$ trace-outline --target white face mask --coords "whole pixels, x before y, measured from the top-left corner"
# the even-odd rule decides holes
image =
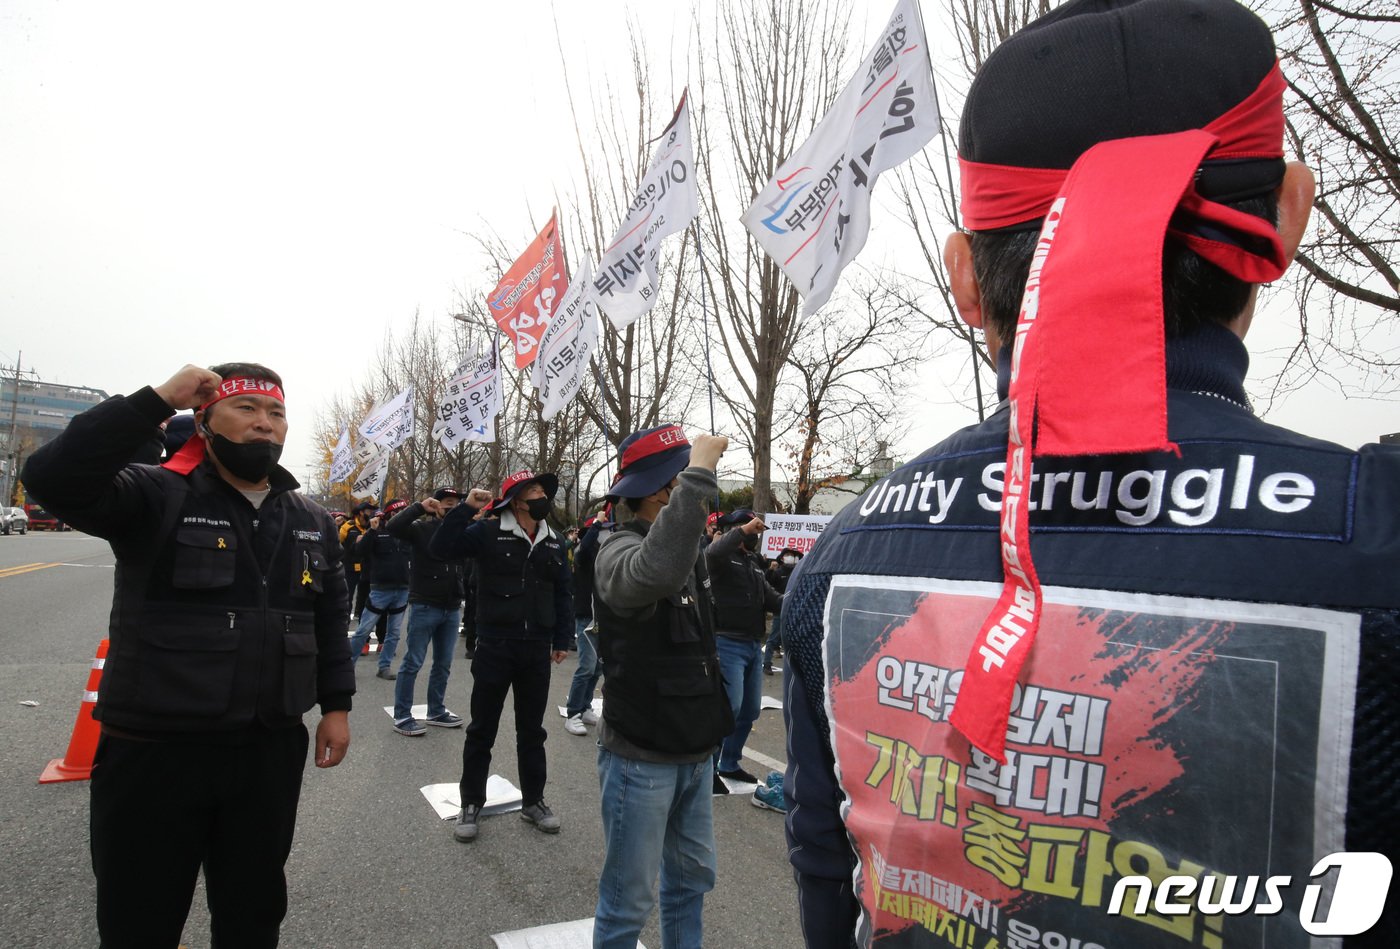
[[[794,565],[798,562],[798,558],[789,556],[783,558],[782,562],[787,565]]]

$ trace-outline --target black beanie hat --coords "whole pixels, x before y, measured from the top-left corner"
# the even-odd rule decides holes
[[[1012,35],[989,56],[972,83],[960,120],[959,157],[972,162],[1028,168],[1068,169],[1087,149],[1103,141],[1199,129],[1248,98],[1275,63],[1276,55],[1270,30],[1255,14],[1232,0],[1071,0]],[[1205,161],[1195,187],[1202,196],[1218,201],[1233,201],[1274,190],[1282,180],[1285,163],[1280,159]],[[1039,227],[1038,220],[1017,227]]]

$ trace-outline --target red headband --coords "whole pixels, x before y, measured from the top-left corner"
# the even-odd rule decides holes
[[[690,444],[686,438],[680,425],[671,425],[639,439],[628,446],[622,457],[618,477],[630,465],[644,458],[677,446],[686,446]]]
[[[1000,529],[1004,582],[1001,597],[972,645],[951,723],[977,747],[1002,762],[1012,693],[1038,629],[1044,600],[1030,552],[1029,501],[1032,456],[1131,453],[1176,449],[1167,436],[1164,318],[1161,289],[1163,248],[1168,233],[1239,279],[1256,284],[1280,277],[1288,263],[1276,230],[1267,221],[1201,198],[1191,184],[1204,157],[1281,157],[1283,80],[1275,66],[1256,92],[1205,129],[1101,142],[1084,153],[1067,173],[964,164],[964,218],[970,227],[1003,226],[1045,216],[1021,304],[1011,365],[1009,440]],[[1173,229],[1170,221],[1178,210],[1232,236],[1229,244]],[[1046,197],[1051,173],[1063,177]]]
[[[976,231],[997,229],[1036,220],[1044,217],[1068,176],[1068,169],[1026,168],[969,161],[959,156],[963,227]],[[1203,127],[1219,140],[1209,154],[1212,159],[1281,158],[1284,123],[1281,102],[1286,83],[1276,63],[1253,93],[1233,108]],[[1121,199],[1130,200],[1131,196],[1122,194]]]
[[[205,411],[214,404],[227,398],[252,395],[270,397],[285,405],[285,398],[281,386],[271,380],[244,376],[233,376],[225,379],[219,384],[214,395],[200,406],[200,411]],[[181,475],[187,475],[199,465],[206,453],[206,441],[196,432],[190,437],[176,454],[161,465]]]

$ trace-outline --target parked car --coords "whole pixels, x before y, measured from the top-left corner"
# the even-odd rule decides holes
[[[0,534],[8,535],[13,533],[26,534],[29,528],[29,518],[24,509],[17,507],[5,507],[0,509]]]
[[[33,530],[51,530],[58,531],[70,529],[53,515],[45,511],[42,507],[32,504],[25,504],[25,511],[28,517],[28,527]]]

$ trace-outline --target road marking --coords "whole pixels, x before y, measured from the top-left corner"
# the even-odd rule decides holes
[[[742,756],[758,763],[771,770],[781,773],[785,772],[787,765],[783,762],[767,756],[752,749],[746,747],[743,752]]]
[[[61,565],[54,561],[53,563],[35,563],[0,569],[0,580],[18,575]]]

